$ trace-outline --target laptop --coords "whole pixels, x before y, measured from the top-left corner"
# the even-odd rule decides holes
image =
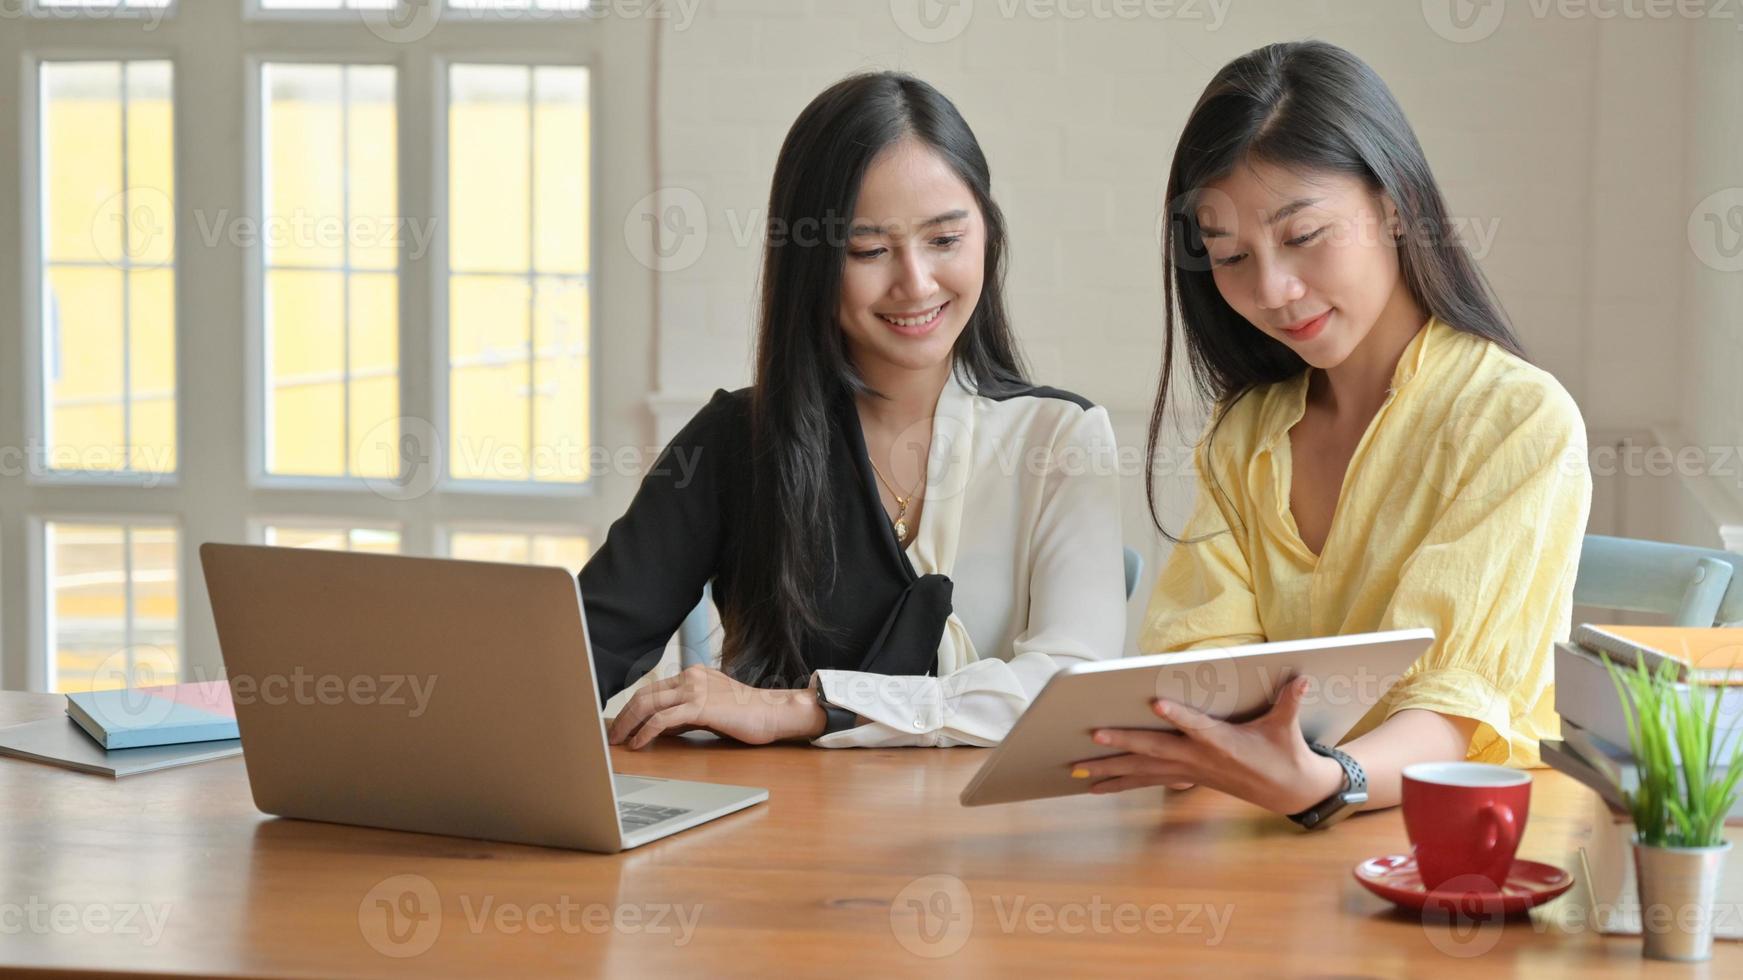
[[[302,549],[205,543],[199,550],[237,719],[252,796],[261,812],[288,817],[608,853],[636,847],[765,801],[767,789],[613,774],[577,577],[559,568]]]
[[[1251,644],[1075,664],[1053,674],[959,796],[963,806],[977,806],[1087,793],[1090,782],[1069,777],[1073,763],[1120,754],[1093,742],[1090,734],[1099,727],[1179,731],[1153,713],[1152,700],[1165,697],[1217,718],[1241,723],[1264,714],[1288,679],[1305,674],[1311,683],[1298,719],[1305,738],[1332,746],[1356,726],[1433,643],[1432,629],[1416,628]]]

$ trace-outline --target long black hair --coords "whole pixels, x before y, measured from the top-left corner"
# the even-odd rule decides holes
[[[1400,274],[1419,307],[1454,328],[1484,337],[1523,358],[1525,354],[1490,286],[1456,234],[1444,200],[1412,128],[1388,87],[1366,63],[1342,48],[1317,40],[1266,45],[1231,61],[1214,76],[1191,111],[1177,145],[1165,190],[1165,341],[1161,375],[1149,425],[1146,450],[1146,492],[1153,522],[1166,537],[1177,542],[1157,517],[1154,464],[1172,376],[1177,308],[1195,386],[1215,407],[1206,450],[1228,409],[1249,391],[1306,371],[1307,363],[1287,345],[1253,327],[1223,299],[1216,287],[1196,214],[1200,192],[1244,164],[1263,162],[1293,170],[1350,175],[1389,196],[1398,211]]]
[[[932,86],[906,73],[877,72],[852,75],[819,94],[798,116],[782,144],[771,183],[751,411],[753,507],[743,548],[734,556],[738,600],[721,609],[725,633],[722,668],[746,684],[769,687],[794,686],[808,674],[801,653],[808,638],[824,630],[813,596],[820,583],[832,583],[836,572],[832,496],[828,479],[831,421],[844,397],[875,395],[851,360],[836,318],[848,235],[864,173],[877,155],[903,139],[916,140],[937,154],[972,191],[985,226],[985,274],[981,296],[953,350],[953,369],[982,390],[1022,385],[1026,374],[1007,317],[1003,296],[1005,220],[991,196],[989,167],[976,138],[953,104]]]

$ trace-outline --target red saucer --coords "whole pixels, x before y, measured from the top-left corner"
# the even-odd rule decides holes
[[[1492,890],[1474,891],[1456,887],[1432,892],[1425,888],[1418,873],[1415,857],[1407,855],[1391,855],[1368,859],[1355,867],[1354,876],[1368,890],[1403,907],[1415,910],[1429,909],[1472,916],[1494,914],[1513,915],[1560,896],[1572,886],[1573,878],[1569,873],[1549,864],[1519,859],[1514,861],[1504,886],[1498,894]]]

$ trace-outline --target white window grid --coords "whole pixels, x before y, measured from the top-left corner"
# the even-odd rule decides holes
[[[132,295],[134,270],[176,268],[175,254],[166,262],[134,260],[132,211],[129,148],[129,69],[143,62],[170,62],[170,95],[173,103],[178,84],[172,60],[154,56],[91,58],[70,55],[37,59],[30,63],[27,90],[32,97],[30,118],[36,128],[25,143],[34,149],[31,162],[35,178],[31,203],[35,216],[46,217],[49,180],[45,163],[46,146],[41,139],[41,80],[50,65],[116,61],[119,67],[122,245],[119,255],[86,261],[47,258],[47,221],[37,220],[26,250],[27,266],[35,269],[26,293],[34,315],[28,318],[29,349],[40,345],[32,359],[35,367],[23,388],[27,397],[26,412],[33,443],[41,448],[29,469],[31,480],[47,484],[76,484],[161,485],[178,480],[178,473],[134,469],[131,464],[135,402],[131,365]],[[111,470],[53,468],[53,413],[46,410],[43,399],[53,356],[67,357],[69,352],[55,350],[47,341],[48,324],[59,314],[49,301],[44,284],[54,268],[109,268],[121,272],[121,363],[122,450],[129,454],[129,466]],[[175,432],[178,452],[181,448],[180,404],[181,372],[178,352],[175,381],[169,397],[177,399]],[[169,239],[180,247],[173,215],[161,216],[170,222]],[[172,126],[179,128],[180,120],[172,114]]]
[[[535,331],[539,305],[539,288],[541,280],[559,285],[593,290],[593,274],[563,274],[540,271],[537,260],[538,210],[535,171],[538,154],[537,102],[538,98],[537,70],[546,65],[528,65],[525,106],[528,124],[526,266],[522,269],[486,268],[458,268],[444,261],[445,278],[443,296],[457,276],[519,281],[526,286],[529,331]],[[565,353],[588,356],[592,330],[587,340],[538,348],[529,336],[523,363],[528,394],[526,406],[528,439],[537,443],[537,364],[542,356]],[[494,485],[509,491],[525,486],[536,486],[555,493],[563,493],[563,486],[584,487],[586,482],[537,481],[529,465],[527,478],[519,480],[458,479],[454,482],[481,488]],[[487,352],[457,359],[448,359],[437,389],[445,395],[452,368],[506,363],[502,356]],[[454,68],[471,62],[450,61],[444,65],[443,119],[448,105],[446,84]],[[442,185],[447,184],[445,153]],[[443,147],[447,144],[444,124]],[[441,335],[445,339],[450,331],[444,330]],[[449,418],[444,410],[441,419]]]
[[[122,644],[118,652],[124,653],[127,676],[133,677],[136,667],[136,577],[133,565],[133,533],[139,529],[168,529],[176,531],[184,554],[187,546],[179,521],[161,515],[111,512],[61,512],[33,515],[29,524],[31,566],[40,573],[31,577],[29,615],[34,650],[40,650],[29,679],[32,690],[48,689],[53,683],[53,646],[58,624],[54,612],[55,564],[49,537],[50,525],[115,526],[122,531],[122,567],[124,604]],[[187,670],[187,564],[179,563],[176,576],[176,606],[178,614],[174,635],[182,669]]]
[[[272,515],[299,513],[328,526],[401,525],[403,553],[443,553],[450,528],[583,535],[590,541],[633,491],[633,479],[613,490],[607,512],[594,484],[456,483],[445,478],[411,496],[384,495],[370,480],[273,482],[261,478],[259,283],[249,283],[247,248],[224,246],[196,251],[183,239],[174,261],[177,474],[43,473],[34,461],[18,472],[14,451],[0,457],[0,532],[0,607],[24,612],[0,620],[0,687],[42,690],[50,677],[43,528],[47,522],[165,524],[179,528],[179,646],[184,679],[222,669],[196,550],[203,541],[245,540]],[[575,65],[589,69],[593,220],[589,287],[601,275],[628,281],[608,293],[590,287],[591,324],[597,332],[618,302],[639,321],[651,317],[652,270],[598,249],[602,212],[647,192],[626,182],[614,206],[601,193],[601,156],[620,161],[619,172],[646,172],[652,111],[649,60],[658,24],[617,18],[521,18],[531,29],[517,33],[469,33],[458,17],[421,39],[392,44],[361,32],[335,33],[311,21],[307,36],[248,7],[170,2],[163,6],[73,11],[32,4],[0,36],[0,62],[23,69],[0,79],[0,101],[17,104],[22,168],[11,175],[29,189],[42,186],[31,151],[39,145],[36,72],[43,61],[163,60],[173,67],[176,221],[242,200],[241,214],[259,217],[258,68],[263,62],[390,63],[398,67],[401,217],[428,216],[445,207],[446,73],[448,64]],[[19,263],[0,273],[0,291],[16,269],[18,304],[0,307],[0,364],[26,365],[22,416],[0,405],[0,449],[30,445],[42,412],[39,214],[28,197],[14,219],[0,212],[0,241],[20,241]],[[401,249],[401,296],[422,292],[421,301],[400,303],[401,412],[425,418],[446,419],[446,240],[437,233],[423,262],[409,263]],[[623,422],[651,403],[636,377],[652,352],[651,336],[608,346],[598,332],[590,336],[593,442],[645,446],[649,421]],[[240,196],[204,202],[191,158],[205,153],[238,112],[245,117]],[[244,22],[233,52],[248,71],[211,67],[227,62],[198,24],[238,17]],[[212,344],[204,332],[242,320],[247,327],[237,341]],[[612,413],[601,412],[601,377],[618,378]],[[602,116],[600,98],[606,78],[622,104]],[[234,287],[211,275],[232,263],[242,274]],[[216,357],[232,350],[249,369],[238,370]],[[222,93],[245,90],[240,106],[223,106]],[[127,33],[106,21],[145,20]],[[227,378],[189,388],[188,379]],[[192,64],[206,69],[203,81],[186,70]],[[235,425],[234,440],[215,417]],[[0,160],[0,179],[12,171]]]
[[[351,285],[354,276],[393,276],[397,293],[401,272],[352,266],[350,234],[340,235],[341,259],[337,265],[275,265],[267,259],[265,249],[260,249],[262,282],[272,271],[315,272],[335,272],[341,275],[342,365],[337,377],[325,372],[296,377],[299,383],[341,382],[341,427],[345,476],[337,479],[356,479],[351,473],[353,437],[351,403],[353,383],[389,373],[381,369],[354,371],[351,361],[352,343]],[[339,115],[341,133],[339,151],[342,161],[350,160],[351,94],[351,67],[375,63],[357,62],[338,65],[340,84]],[[262,459],[272,459],[272,437],[276,430],[272,398],[263,396],[270,384],[264,376],[266,367],[263,353],[262,366],[263,399],[260,430],[254,434],[261,442]],[[347,164],[339,168],[342,184],[340,192],[340,228],[351,228],[351,170]],[[264,306],[259,310],[262,352],[271,350],[271,320]],[[256,214],[264,214],[264,190],[271,185],[270,165],[265,154],[260,155],[262,197]],[[259,118],[260,148],[268,134],[265,102],[252,105]],[[272,63],[263,61],[256,67],[263,73]],[[394,74],[394,89],[397,100],[398,76]],[[261,290],[261,303],[266,303],[265,289]]]
[[[314,516],[301,514],[293,515],[280,514],[276,515],[253,515],[248,518],[248,542],[254,544],[273,544],[268,539],[270,530],[289,531],[336,531],[346,534],[346,550],[351,550],[353,537],[357,532],[393,534],[399,537],[401,553],[404,549],[404,528],[399,522],[350,519],[339,515],[326,515]]]

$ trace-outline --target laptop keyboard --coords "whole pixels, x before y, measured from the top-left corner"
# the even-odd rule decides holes
[[[662,821],[690,813],[689,809],[666,807],[628,802],[618,802],[618,808],[622,827],[626,832],[642,829]]]

